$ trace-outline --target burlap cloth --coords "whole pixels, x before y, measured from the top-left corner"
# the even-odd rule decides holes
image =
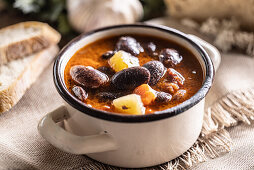
[[[62,104],[62,100],[54,87],[52,75],[52,63],[42,74],[40,77],[27,92],[18,104],[9,111],[0,115],[0,169],[84,169],[111,169],[112,167],[98,163],[84,156],[68,154],[61,151],[55,148],[42,138],[37,131],[37,125],[40,118],[47,113]],[[254,169],[254,148],[253,144],[254,138],[254,126],[241,123],[236,127],[227,128],[230,134],[230,138],[225,131],[218,135],[212,136],[217,131],[219,132],[228,124],[212,116],[218,116],[216,107],[212,107],[212,115],[207,121],[213,121],[212,125],[216,127],[213,133],[208,135],[204,138],[201,136],[196,145],[180,158],[187,158],[185,159],[177,159],[167,164],[150,168],[152,169],[181,168],[181,165],[192,166],[193,169]],[[206,100],[206,106],[212,106],[222,100],[220,99],[229,92],[234,94],[235,90],[244,90],[249,92],[254,85],[254,59],[243,55],[234,53],[235,54],[222,54],[222,60],[221,65],[217,73],[214,84]],[[228,126],[235,125],[242,117],[232,116]],[[248,114],[243,121],[250,124],[252,116]],[[208,151],[211,155],[206,158],[205,153],[208,147],[215,151]],[[206,161],[210,157],[218,157],[215,159],[210,159],[206,162],[197,164],[194,163]],[[208,144],[204,141],[211,136],[213,138]],[[218,140],[214,138],[226,138],[225,140]],[[184,163],[178,163],[182,161],[188,161]],[[231,143],[231,139],[234,144],[232,147]],[[225,110],[221,113],[225,115]],[[249,100],[254,102],[253,98]],[[246,107],[238,106],[244,109]],[[114,166],[113,169],[119,169]],[[231,100],[230,96],[226,97]],[[230,150],[230,153],[225,153]],[[179,166],[174,166],[175,163]]]

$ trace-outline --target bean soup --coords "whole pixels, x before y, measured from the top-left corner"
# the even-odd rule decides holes
[[[68,89],[75,97],[91,107],[98,109],[116,113],[137,115],[150,114],[173,107],[183,102],[191,97],[201,88],[203,81],[203,72],[200,64],[192,52],[175,42],[160,38],[144,35],[124,35],[104,38],[87,45],[77,51],[68,62],[64,73],[65,83]]]

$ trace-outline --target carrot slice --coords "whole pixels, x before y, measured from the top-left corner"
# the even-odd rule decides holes
[[[155,90],[154,90],[147,84],[143,84],[135,88],[133,93],[137,94],[141,96],[141,99],[144,105],[148,105],[150,104],[156,99],[156,95]]]

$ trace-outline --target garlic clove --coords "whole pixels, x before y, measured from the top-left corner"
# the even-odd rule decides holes
[[[67,5],[68,15],[69,21],[73,28],[80,32],[84,32],[92,30],[98,28],[106,26],[121,24],[133,23],[139,20],[143,15],[143,8],[141,4],[138,0],[81,0],[74,0],[76,1],[67,0]]]

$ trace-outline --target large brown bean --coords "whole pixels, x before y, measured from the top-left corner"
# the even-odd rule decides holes
[[[72,92],[74,93],[77,98],[83,102],[87,99],[88,95],[88,94],[82,87],[78,86],[73,85],[75,86],[72,88]]]
[[[164,66],[161,62],[157,61],[150,61],[143,65],[143,67],[147,68],[149,71],[151,76],[150,78],[149,85],[153,85],[157,84],[157,83],[164,75],[166,71],[165,67]]]
[[[172,67],[178,64],[182,61],[183,57],[180,55],[179,55],[178,51],[177,51],[174,49],[167,48],[162,50],[161,51],[159,55],[159,60],[163,63],[165,67]]]
[[[83,86],[83,87],[90,88],[97,88],[104,85],[105,84],[109,81],[109,79],[107,75],[97,70],[92,67],[88,66],[76,65],[77,66],[73,66],[70,70],[70,74],[73,80],[77,83]]]
[[[136,67],[131,67],[120,71],[113,75],[112,79],[111,80],[113,85],[118,89],[133,89],[142,84],[145,84],[149,82],[150,78],[150,74],[149,70],[143,67],[138,66]]]
[[[133,56],[137,56],[139,53],[144,51],[144,50],[141,46],[136,40],[136,39],[133,38],[128,36],[124,36],[120,38],[117,43],[116,46],[115,50],[119,51],[120,50],[126,51],[127,52],[133,55]]]
[[[157,96],[155,100],[155,102],[160,103],[169,103],[171,100],[172,99],[172,95],[168,94],[170,93],[161,92],[157,92]]]
[[[111,101],[121,96],[121,94],[119,93],[105,92],[101,92],[96,95],[96,96],[99,100],[101,102]]]
[[[152,42],[150,42],[146,44],[145,45],[144,47],[149,56],[153,57],[157,57],[158,55],[158,53],[156,51],[156,45]]]
[[[115,53],[115,51],[107,51],[106,53],[102,54],[101,58],[102,57],[104,59],[108,59],[112,57]]]
[[[96,69],[110,77],[115,73],[113,69],[107,66],[102,66]]]

